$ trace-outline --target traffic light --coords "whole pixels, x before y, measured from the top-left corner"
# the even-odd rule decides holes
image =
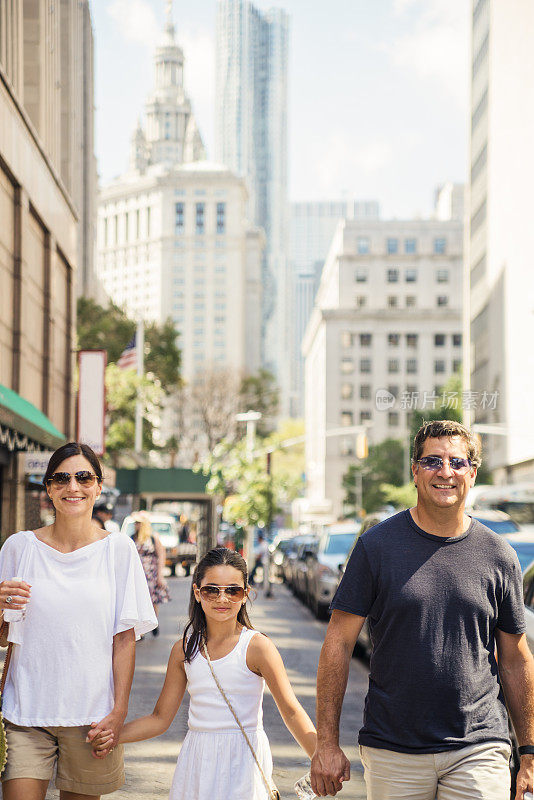
[[[356,454],[357,458],[361,460],[367,458],[368,454],[368,442],[366,433],[359,433],[356,437]]]

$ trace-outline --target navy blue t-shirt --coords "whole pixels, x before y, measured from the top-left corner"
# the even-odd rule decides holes
[[[359,744],[406,753],[427,753],[440,752],[490,740],[508,741],[507,716],[495,658],[495,628],[510,634],[524,633],[525,626],[521,571],[516,554],[505,540],[474,519],[464,535],[446,538],[427,533],[417,526],[409,511],[404,511],[371,528],[360,537],[349,560],[345,573],[330,608],[367,617],[373,646],[363,725],[359,735]]]

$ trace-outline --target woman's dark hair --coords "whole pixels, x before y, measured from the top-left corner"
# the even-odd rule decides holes
[[[99,459],[91,447],[85,444],[74,442],[69,442],[58,448],[51,456],[43,479],[43,483],[46,487],[48,481],[63,461],[75,455],[82,455],[89,461],[97,477],[98,482],[101,483],[103,478],[102,469]]]
[[[245,589],[248,585],[248,574],[246,562],[239,553],[224,547],[218,547],[209,551],[196,566],[193,576],[192,583],[199,587],[208,569],[219,566],[231,566],[241,572]],[[184,631],[183,640],[183,646],[186,663],[190,663],[200,648],[202,641],[206,639],[207,627],[205,615],[201,605],[196,599],[192,585],[190,597],[189,614],[189,621]],[[247,613],[246,605],[242,604],[237,615],[237,621],[249,630],[253,628]]]

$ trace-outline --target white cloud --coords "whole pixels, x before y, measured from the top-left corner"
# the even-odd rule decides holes
[[[118,25],[120,31],[126,40],[142,45],[152,49],[161,33],[162,32],[153,9],[147,0],[114,0],[107,9],[108,14]]]
[[[184,79],[186,91],[191,101],[200,131],[205,143],[211,151],[213,136],[214,118],[215,45],[212,35],[205,29],[190,30],[178,28],[176,36],[177,40],[184,52]],[[209,158],[213,157],[213,153],[209,152]]]
[[[409,31],[398,36],[388,48],[391,59],[396,66],[412,70],[422,79],[436,81],[461,108],[465,108],[467,104],[469,84],[468,63],[468,42],[469,4],[464,0],[395,0],[394,9],[400,19],[405,18],[406,22],[412,22]]]

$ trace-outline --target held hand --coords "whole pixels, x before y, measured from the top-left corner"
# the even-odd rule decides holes
[[[320,797],[327,796],[335,796],[342,788],[342,782],[350,779],[350,763],[341,749],[338,745],[317,746],[311,762],[311,782],[313,791]]]
[[[93,722],[87,736],[87,741],[92,744],[96,737],[105,732],[111,732],[112,737],[105,755],[114,747],[119,743],[119,736],[125,720],[126,714],[114,710],[98,723]],[[97,757],[104,757],[102,755]]]
[[[113,732],[110,730],[105,730],[99,732],[93,740],[91,744],[93,757],[102,759],[106,757],[113,748]],[[89,742],[89,739],[85,740]]]
[[[3,610],[13,609],[11,610],[21,610],[25,608],[30,598],[30,594],[31,586],[27,583],[23,581],[5,580],[0,583],[0,608]]]
[[[527,792],[533,792],[534,771],[534,755],[527,754],[520,757],[520,768],[517,776],[516,787],[516,793],[515,800],[523,800],[524,794]]]

